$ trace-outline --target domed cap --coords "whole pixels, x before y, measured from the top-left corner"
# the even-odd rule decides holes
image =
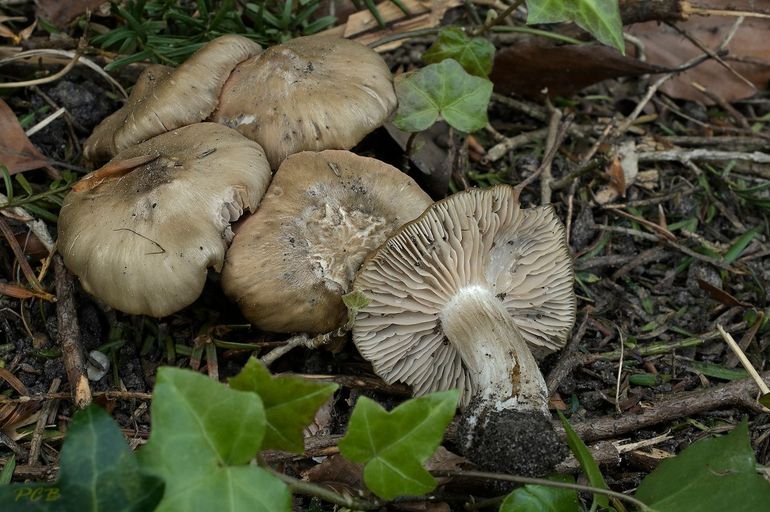
[[[67,267],[79,277],[84,288],[111,306],[125,312],[160,317],[176,312],[194,301],[202,292],[208,268],[221,269],[226,248],[232,237],[230,223],[239,218],[244,210],[255,210],[270,181],[269,165],[259,145],[227,127],[212,123],[199,123],[160,135],[119,153],[109,165],[120,172],[98,171],[67,195],[60,213],[58,247]],[[145,162],[129,172],[119,170],[125,162]]]
[[[522,210],[513,197],[512,187],[502,185],[489,189],[464,191],[434,204],[418,219],[402,227],[365,262],[355,279],[353,289],[363,294],[370,302],[357,313],[353,328],[353,339],[361,354],[372,363],[377,374],[390,383],[400,381],[412,385],[416,394],[453,388],[462,389],[464,405],[476,394],[504,397],[519,393],[519,405],[544,410],[544,385],[535,361],[525,343],[545,351],[556,350],[564,345],[575,318],[574,275],[563,227],[551,206]]]
[[[158,65],[149,66],[140,76],[125,105],[100,123],[85,143],[84,154],[89,161],[99,162],[107,160],[123,149],[165,132],[207,119],[217,106],[222,88],[234,67],[239,63],[261,52],[261,47],[256,43],[242,36],[226,35],[209,42],[176,69]]]
[[[377,53],[363,45],[344,39],[318,35],[298,38],[273,47],[237,66],[222,92],[219,106],[212,119],[236,129],[262,145],[273,168],[277,168],[287,155],[306,150],[341,149],[351,148],[367,134],[382,124],[395,109],[397,103],[393,86],[393,78],[387,65]]]
[[[432,201],[411,178],[383,162],[344,151],[327,150],[319,153],[303,152],[288,157],[279,168],[258,211],[237,227],[234,241],[228,252],[222,276],[222,285],[226,294],[239,305],[245,317],[256,326],[267,331],[321,333],[330,332],[344,323],[347,311],[340,297],[349,291],[351,281],[365,256],[400,226],[421,214]]]

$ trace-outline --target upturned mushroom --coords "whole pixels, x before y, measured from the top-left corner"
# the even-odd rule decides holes
[[[109,159],[122,150],[168,131],[206,120],[218,105],[221,91],[232,70],[236,65],[261,52],[261,46],[245,37],[225,34],[204,46],[176,69],[160,65],[149,66],[140,76],[125,105],[100,123],[85,143],[84,154],[87,159],[94,162],[101,162]]]
[[[562,348],[575,321],[574,273],[563,227],[551,206],[521,209],[511,187],[505,185],[483,190],[468,190],[436,203],[416,220],[403,226],[366,260],[354,281],[353,290],[362,294],[369,303],[358,311],[353,327],[353,339],[361,354],[372,363],[376,373],[389,383],[400,381],[412,385],[416,395],[458,387],[462,393],[461,445],[471,460],[483,461],[489,469],[535,474],[547,472],[560,459],[562,448],[552,429],[547,407],[547,389],[532,349],[542,354]]]
[[[392,74],[382,58],[374,51],[358,43],[341,38],[317,35],[298,38],[272,47],[238,65],[224,86],[219,105],[211,119],[234,128],[262,145],[273,168],[277,168],[287,155],[306,150],[317,151],[327,149],[350,149],[366,135],[384,122],[397,106]]]
[[[265,330],[279,332],[328,333],[344,323],[347,314],[341,296],[349,291],[351,280],[367,253],[384,241],[396,228],[420,215],[432,201],[411,178],[383,162],[340,150],[329,150],[321,152],[302,152],[288,157],[278,169],[259,209],[236,228],[236,235],[227,255],[222,275],[222,286],[227,296],[238,304],[245,317],[254,325]]]
[[[65,198],[59,219],[59,250],[67,267],[79,277],[84,289],[118,310],[134,314],[146,314],[159,317],[173,313],[192,303],[201,294],[209,267],[220,270],[224,260],[225,251],[232,237],[231,224],[246,210],[255,210],[269,183],[271,172],[263,151],[259,145],[227,127],[212,123],[199,123],[163,134],[120,152],[108,165],[77,184]]]

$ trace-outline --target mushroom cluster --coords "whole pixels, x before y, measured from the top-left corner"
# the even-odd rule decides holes
[[[550,424],[547,406],[548,393],[532,348],[540,355],[563,347],[575,320],[574,272],[563,226],[551,206],[521,209],[510,186],[502,185],[489,189],[464,191],[432,205],[416,220],[402,227],[363,263],[352,287],[369,301],[358,311],[353,327],[353,339],[361,354],[373,363],[374,369],[386,382],[408,382],[417,394],[454,388],[462,391],[461,407],[464,411],[460,430],[464,450],[472,460],[485,461],[490,469],[537,474],[549,471],[561,456],[560,446]]]
[[[228,34],[206,45],[176,69],[153,64],[142,73],[125,105],[102,122],[85,143],[85,158],[95,162],[111,161],[76,185],[66,198],[59,224],[59,249],[68,268],[80,278],[84,288],[117,309],[130,313],[166,316],[193,302],[202,291],[208,267],[220,271],[232,234],[229,226],[245,211],[254,212],[270,180],[270,173],[290,154],[300,151],[352,147],[387,118],[397,106],[390,71],[380,56],[365,46],[343,39],[320,36],[298,38],[263,52],[259,45],[243,37]],[[424,199],[421,208],[403,221],[416,217],[428,203]]]
[[[390,70],[375,52],[348,40],[316,36],[299,38],[262,52],[260,46],[240,36],[224,36],[203,48],[177,69],[151,65],[141,76],[124,107],[105,120],[87,141],[84,154],[92,161],[112,160],[77,184],[64,201],[59,222],[59,249],[67,266],[80,278],[84,288],[115,308],[130,313],[166,316],[192,303],[202,292],[209,267],[222,272],[222,288],[254,326],[274,332],[328,333],[344,324],[347,313],[342,297],[352,289],[367,299],[353,322],[353,341],[384,381],[409,383],[417,395],[456,387],[462,391],[461,445],[470,459],[488,462],[488,468],[537,475],[550,469],[562,451],[549,422],[546,385],[536,359],[563,346],[575,319],[574,275],[563,227],[551,207],[522,209],[510,186],[462,192],[434,204],[412,179],[384,162],[347,152],[394,111],[396,103]],[[230,226],[246,211],[252,214],[234,227]]]
[[[382,124],[395,109],[396,101],[392,74],[384,61],[376,52],[356,42],[329,36],[310,36],[297,38],[263,51],[259,45],[242,36],[226,35],[213,40],[176,69],[155,65],[143,72],[125,105],[100,124],[86,142],[84,150],[87,159],[98,162],[111,158],[119,151],[170,130],[208,120],[232,127],[262,146],[273,169],[277,168],[286,156],[303,150],[350,149],[366,135]]]

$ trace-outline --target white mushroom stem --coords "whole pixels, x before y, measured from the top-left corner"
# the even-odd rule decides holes
[[[444,333],[460,354],[466,366],[471,382],[470,398],[474,405],[499,411],[510,409],[537,411],[547,414],[547,388],[543,377],[538,368],[537,363],[505,307],[489,288],[479,285],[472,285],[461,289],[441,311],[440,318]],[[482,403],[474,403],[477,398]]]

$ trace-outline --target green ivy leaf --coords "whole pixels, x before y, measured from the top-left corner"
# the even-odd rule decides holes
[[[635,496],[657,512],[670,512],[686,510],[696,510],[700,512],[753,512],[766,509],[770,500],[770,484],[757,473],[756,462],[748,435],[748,426],[745,420],[725,436],[700,440],[687,448],[676,457],[664,461],[649,475],[643,480]]]
[[[622,31],[622,23],[617,0],[527,0],[528,13],[527,24],[557,23],[571,21],[592,34],[596,39],[604,44],[614,47],[624,54],[625,48]]]
[[[192,371],[173,368],[160,368],[153,394],[152,412],[153,428],[148,444],[138,452],[141,464],[166,480],[166,491],[157,511],[221,511],[248,510],[260,512],[290,511],[290,493],[282,482],[262,468],[248,465],[261,446],[266,424],[264,409],[260,397],[253,393],[235,390]]]
[[[421,466],[435,451],[441,442],[445,429],[454,416],[459,396],[455,389],[409,400],[388,412],[375,402],[365,397],[359,398],[350,419],[347,433],[338,445],[342,455],[353,462],[365,463],[364,480],[369,489],[382,499],[392,499],[401,495],[422,495],[434,489],[437,481]]]
[[[395,88],[399,106],[393,122],[399,129],[409,132],[418,132],[427,129],[441,117],[450,125],[458,130],[469,133],[483,128],[487,123],[487,110],[493,86],[489,80],[468,74],[455,59],[445,59],[439,63],[429,65],[417,71],[397,76],[395,82]]]
[[[37,510],[54,511],[67,511],[71,510],[121,512],[152,510],[160,500],[163,493],[163,482],[158,478],[142,473],[119,428],[108,414],[99,407],[93,405],[75,414],[63,446],[60,459],[60,476],[56,484],[16,484],[0,487],[0,508],[5,512]]]
[[[526,485],[515,490],[507,496],[499,508],[499,512],[578,512],[580,509],[576,490],[571,489],[559,488],[542,485]],[[574,478],[568,475],[559,475],[549,479],[554,481],[574,483]]]
[[[238,390],[254,392],[260,396],[265,407],[266,429],[262,449],[276,449],[300,453],[304,451],[303,429],[312,422],[316,412],[325,403],[338,387],[335,383],[315,383],[297,377],[283,376],[273,377],[265,366],[258,359],[251,357],[240,373],[229,381],[230,387]]]
[[[464,31],[456,27],[441,29],[435,42],[422,56],[423,60],[427,63],[437,63],[449,58],[456,60],[467,72],[473,75],[486,78],[492,70],[495,47],[488,39],[481,37],[469,38]]]
[[[568,446],[578,461],[593,487],[608,489],[608,487],[596,461],[595,461],[587,447],[574,430],[564,415],[558,410],[558,414],[566,433]],[[595,493],[593,496],[593,502],[591,510],[595,510],[598,505],[607,508],[609,505],[609,498],[605,495]]]

